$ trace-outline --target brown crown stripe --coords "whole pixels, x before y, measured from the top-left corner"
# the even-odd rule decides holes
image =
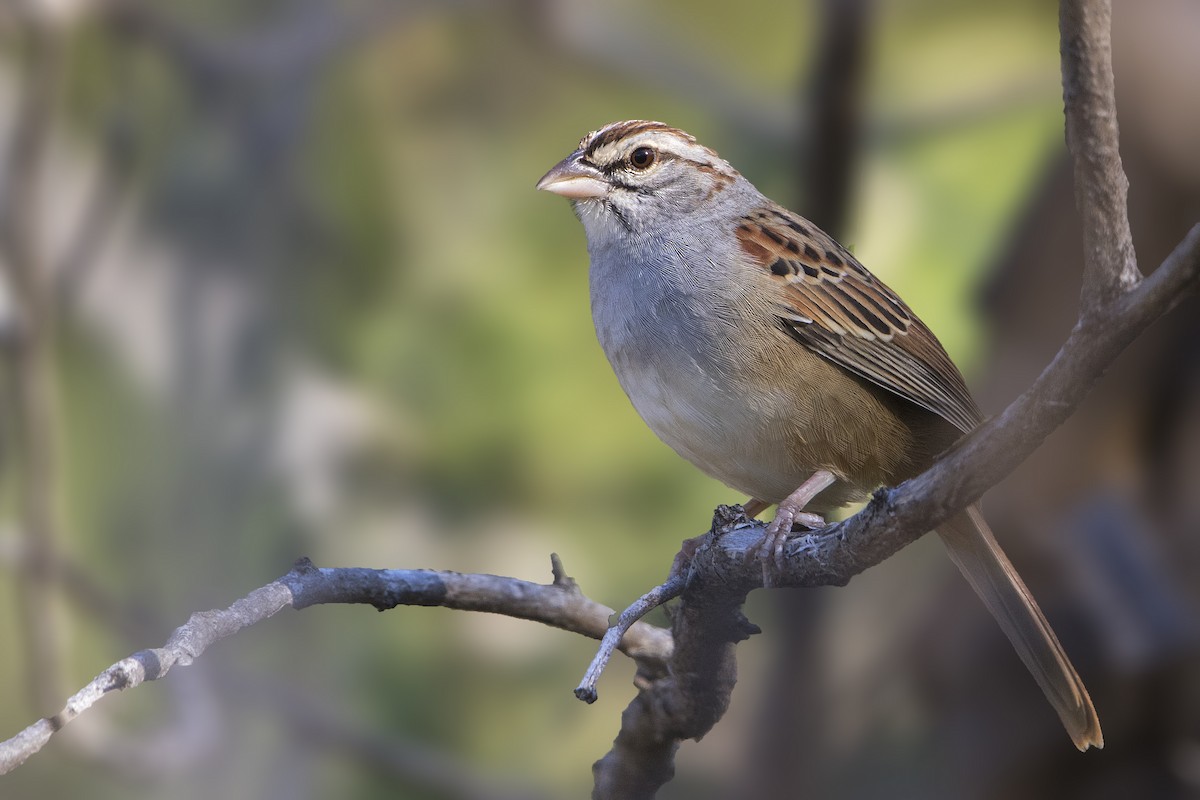
[[[585,138],[580,144],[580,148],[586,148],[586,154],[590,156],[598,149],[606,145],[614,143],[631,136],[648,131],[660,131],[676,135],[691,143],[695,142],[694,136],[660,122],[643,120],[631,120],[614,124],[597,131]]]

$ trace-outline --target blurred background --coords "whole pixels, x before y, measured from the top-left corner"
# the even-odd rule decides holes
[[[1082,253],[1062,130],[1056,11],[1052,3],[901,0],[706,1],[470,0],[4,0],[0,18],[0,739],[16,733],[121,656],[159,643],[193,611],[224,606],[310,555],[319,565],[476,570],[549,583],[552,550],[590,597],[619,608],[663,578],[681,539],[703,532],[715,504],[743,500],[678,459],[636,418],[593,339],[583,233],[566,203],[531,188],[587,131],[621,118],[658,118],[695,133],[771,196],[825,226],[907,299],[940,337],[992,414],[1036,378],[1075,321]],[[766,632],[739,647],[740,681],[730,713],[702,743],[685,743],[664,798],[1200,797],[1200,309],[1193,298],[1133,346],[1077,417],[985,502],[985,510],[1089,685],[1105,729],[1107,749],[1079,756],[1006,641],[930,536],[839,590],[754,593],[747,612]],[[591,763],[606,751],[633,690],[631,664],[616,660],[593,707],[571,696],[595,643],[531,623],[446,610],[328,607],[286,613],[215,647],[195,665],[101,704],[0,784],[4,797],[563,798],[588,795]],[[1144,270],[1158,264],[1200,214],[1200,4],[1187,0],[1117,1],[1113,44],[1135,239]]]

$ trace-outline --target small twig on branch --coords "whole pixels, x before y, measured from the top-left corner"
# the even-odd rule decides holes
[[[303,558],[292,571],[273,583],[255,590],[226,609],[196,613],[172,634],[164,647],[139,651],[108,668],[68,700],[61,712],[34,724],[0,746],[0,775],[11,771],[43,747],[53,734],[109,693],[163,677],[175,666],[188,666],[211,645],[290,606],[299,609],[323,603],[363,603],[383,611],[401,605],[432,606],[494,613],[531,620],[598,639],[604,635],[613,610],[585,597],[557,564],[555,582],[547,586],[500,576],[423,570],[381,570],[350,568],[318,568]],[[668,631],[639,622],[630,629],[620,649],[653,674],[662,675],[674,648]]]
[[[649,612],[680,595],[685,588],[687,575],[680,573],[675,573],[667,581],[653,588],[624,610],[613,625],[606,631],[596,654],[581,682],[574,692],[577,698],[593,704],[598,697],[596,686],[599,678],[624,635],[632,626]]]

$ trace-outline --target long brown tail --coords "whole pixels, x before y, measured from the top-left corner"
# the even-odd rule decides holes
[[[1077,748],[1083,752],[1090,746],[1103,748],[1103,737],[1097,715],[1084,685],[1031,594],[995,540],[978,507],[973,505],[949,520],[937,530],[950,556],[995,618],[1057,713]]]

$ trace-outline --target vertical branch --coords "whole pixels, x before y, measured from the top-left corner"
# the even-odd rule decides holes
[[[0,208],[0,243],[16,315],[15,334],[8,353],[12,422],[20,459],[18,503],[21,528],[30,568],[17,578],[23,641],[26,652],[32,701],[39,710],[49,711],[61,701],[62,647],[52,577],[59,533],[57,516],[56,405],[52,336],[54,317],[48,272],[39,239],[41,219],[40,179],[64,70],[64,44],[62,34],[51,22],[31,12],[26,18],[19,106],[7,157],[5,185]]]
[[[851,203],[862,127],[862,91],[866,68],[869,24],[874,0],[822,0],[819,4],[819,28],[816,40],[817,53],[811,68],[807,104],[811,125],[801,157],[803,194],[807,200],[804,212],[813,222],[836,238],[843,239]]]
[[[1067,144],[1074,158],[1076,204],[1082,216],[1085,260],[1081,303],[1085,314],[1137,285],[1141,279],[1130,230],[1127,204],[1128,182],[1120,159],[1111,47],[1111,0],[1063,0],[1060,5],[1060,41]]]

